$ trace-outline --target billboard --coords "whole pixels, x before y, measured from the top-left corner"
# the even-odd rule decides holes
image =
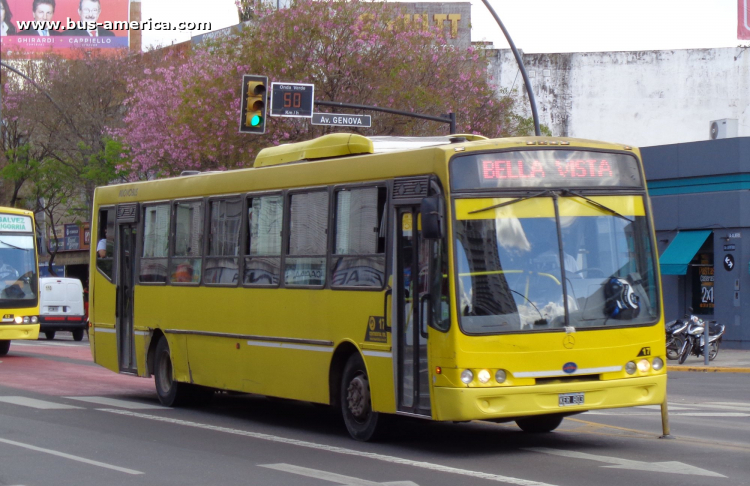
[[[750,40],[750,15],[749,8],[750,0],[738,0],[738,40]]]
[[[3,52],[22,51],[32,55],[51,51],[64,55],[79,49],[123,49],[129,46],[129,0],[0,0],[0,13],[2,17],[0,25],[0,47]]]

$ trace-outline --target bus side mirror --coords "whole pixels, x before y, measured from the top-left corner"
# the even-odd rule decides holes
[[[445,234],[445,221],[442,200],[441,196],[435,195],[422,199],[420,211],[421,215],[422,237],[428,239],[437,239],[442,238]]]

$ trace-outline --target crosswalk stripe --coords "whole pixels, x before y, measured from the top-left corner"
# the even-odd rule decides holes
[[[39,409],[47,410],[60,409],[80,409],[84,408],[71,405],[57,403],[19,396],[4,396],[0,398],[0,402],[2,402]]]
[[[732,410],[737,411],[750,412],[750,405],[735,404],[723,403],[710,403],[711,408],[715,408],[725,410]]]
[[[685,410],[694,410],[694,407],[687,407],[678,405],[674,405],[668,402],[668,411]],[[661,405],[649,405],[645,406],[635,407],[640,409],[661,410]]]
[[[73,396],[69,397],[64,397],[64,398],[96,404],[121,408],[134,410],[157,409],[162,409],[169,408],[160,405],[137,402],[125,400],[104,397],[92,396],[87,397],[77,396]]]

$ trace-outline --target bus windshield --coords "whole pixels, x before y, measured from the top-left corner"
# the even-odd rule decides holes
[[[37,300],[37,275],[36,254],[34,244],[34,239],[32,235],[13,235],[0,233],[0,308],[26,307],[35,304]]]
[[[531,198],[456,199],[456,223],[454,235],[456,246],[458,299],[461,328],[466,334],[487,334],[546,330],[565,327],[588,328],[641,325],[655,322],[658,315],[656,277],[649,233],[642,196],[550,197],[550,191]]]

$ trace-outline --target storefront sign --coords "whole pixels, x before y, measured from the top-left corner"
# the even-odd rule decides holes
[[[695,267],[693,282],[693,290],[692,295],[693,307],[696,311],[696,314],[713,314],[714,304],[714,266],[702,266],[700,267]]]

